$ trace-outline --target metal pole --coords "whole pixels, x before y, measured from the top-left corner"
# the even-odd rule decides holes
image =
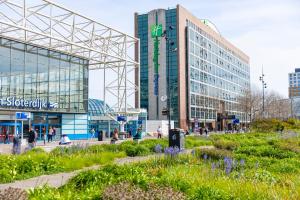
[[[262,80],[263,93],[263,118],[264,116],[264,82]]]
[[[291,118],[293,118],[293,98],[291,96]]]
[[[171,105],[170,101],[171,103],[170,88],[170,72],[169,59],[170,43],[168,38],[167,41],[167,46],[168,44],[167,51],[167,67],[168,71],[167,69],[168,73],[167,80],[168,88],[167,86],[168,96],[167,94],[168,98],[168,115],[169,131],[171,128]]]

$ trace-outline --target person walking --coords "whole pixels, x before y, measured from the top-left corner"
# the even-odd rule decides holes
[[[51,126],[48,133],[48,144],[50,141],[50,139],[52,143],[53,129]]]
[[[206,127],[204,130],[206,137],[208,134],[208,129]]]
[[[200,127],[199,132],[200,135],[204,134],[203,133],[203,129],[204,128]]]
[[[56,139],[56,128],[55,127],[51,128],[53,129],[53,136],[52,136],[55,141]]]
[[[115,143],[118,139],[118,130],[119,129],[115,128],[113,134],[113,136],[111,140],[111,144],[115,144]]]
[[[21,137],[20,135],[16,135],[15,137],[14,135],[13,142],[13,148],[12,153],[15,154],[20,154],[21,152]]]
[[[28,146],[29,150],[33,148],[34,148],[35,138],[35,132],[33,128],[31,127],[30,127],[28,135]]]
[[[34,144],[33,142],[34,146],[36,146],[38,137],[38,129],[33,129],[34,131]]]
[[[157,130],[157,138],[162,138],[162,131],[160,125]]]
[[[93,127],[90,132],[91,132],[91,139],[90,137],[91,141],[94,137],[95,139],[95,129]]]
[[[5,144],[10,144],[9,135],[9,129],[7,129],[5,133]]]
[[[45,146],[46,140],[46,129],[45,126],[42,130],[42,136],[44,144]]]

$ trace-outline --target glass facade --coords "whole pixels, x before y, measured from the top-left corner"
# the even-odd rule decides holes
[[[246,90],[250,88],[250,71],[249,64],[239,57],[231,50],[221,44],[190,21],[187,21],[187,34],[188,56],[189,86],[189,101],[190,105],[189,110],[189,120],[199,119],[202,120],[216,120],[221,104],[224,104],[225,112],[230,115],[234,115],[242,122],[248,121],[248,118],[245,113],[241,112],[239,109],[238,97],[244,94]]]
[[[291,98],[296,97],[300,97],[300,68],[296,68],[294,73],[289,73],[289,97]]]
[[[140,107],[148,110],[149,109],[148,102],[148,94],[149,96],[148,87],[148,37],[148,16],[149,15],[145,14],[144,15],[140,15],[137,17],[138,31],[138,38],[140,38]]]
[[[57,103],[57,107],[50,110],[45,108],[39,109],[39,111],[56,112],[87,113],[88,89],[88,62],[87,60],[38,47],[10,40],[4,38],[0,38],[0,98],[5,99],[9,97],[31,101],[36,99],[40,99],[49,102]],[[22,109],[34,110],[35,109],[23,107]],[[7,107],[4,109],[16,109],[13,107]]]
[[[170,97],[168,100],[168,104],[170,99],[171,100],[170,104],[171,110],[174,112],[171,112],[171,120],[174,120],[175,126],[176,127],[178,127],[178,122],[179,118],[178,111],[178,60],[177,53],[178,52],[173,49],[177,49],[177,10],[175,9],[169,9],[171,10],[166,10],[166,27],[168,27],[172,26],[173,29],[168,31],[167,33],[167,37],[169,38],[171,42],[175,42],[172,46],[167,43],[166,45],[166,49],[170,51],[166,54],[170,56],[165,60],[170,63],[165,63],[170,66],[169,67],[169,73],[170,71],[169,80],[168,87],[167,87],[170,91]],[[167,71],[167,77],[168,75],[168,69]]]

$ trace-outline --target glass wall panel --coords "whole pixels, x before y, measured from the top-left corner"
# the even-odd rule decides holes
[[[24,99],[28,101],[34,101],[38,99],[45,102],[52,103],[57,103],[58,107],[50,109],[47,105],[39,110],[62,112],[83,113],[87,113],[88,89],[88,61],[60,53],[9,40],[0,37],[0,98],[4,101],[9,97],[13,97],[16,99]],[[7,106],[6,109],[16,109],[17,107],[11,106]],[[26,109],[33,110],[32,106]]]

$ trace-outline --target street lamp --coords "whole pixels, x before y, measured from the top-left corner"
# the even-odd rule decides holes
[[[169,26],[168,29],[169,30],[164,30],[162,37],[164,37],[166,41],[167,47],[167,74],[168,72],[167,79],[167,85],[168,83],[167,90],[167,94],[168,100],[167,104],[168,112],[168,123],[169,131],[171,128],[171,99],[170,82],[170,64],[169,60],[170,52],[176,52],[177,50],[177,48],[170,48],[176,44],[167,36],[168,32],[173,30],[174,28],[173,26]]]
[[[262,83],[262,91],[263,97],[262,108],[262,112],[264,118],[264,111],[265,107],[264,103],[265,97],[265,90],[267,87],[267,85],[264,79],[265,74],[262,72],[262,74],[259,78],[259,79]]]

